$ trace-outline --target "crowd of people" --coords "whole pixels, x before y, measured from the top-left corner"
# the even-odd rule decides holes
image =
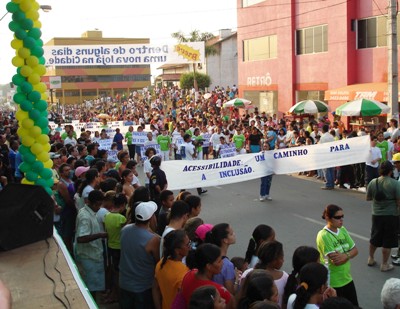
[[[232,226],[228,223],[208,224],[201,219],[201,195],[208,191],[198,187],[196,196],[183,189],[177,195],[168,189],[168,180],[162,169],[162,162],[168,160],[206,160],[223,157],[226,149],[233,149],[233,155],[323,143],[369,134],[371,141],[370,158],[364,163],[303,172],[304,176],[315,177],[324,182],[322,189],[326,190],[364,187],[368,198],[373,204],[373,219],[368,266],[376,265],[374,254],[377,248],[382,247],[381,271],[389,271],[400,264],[400,251],[392,255],[393,261],[389,263],[391,248],[398,248],[398,208],[400,204],[400,184],[397,180],[400,173],[400,132],[394,119],[384,128],[376,132],[348,131],[339,120],[331,122],[325,117],[315,119],[311,116],[307,123],[285,120],[258,110],[223,108],[223,103],[237,95],[237,87],[215,88],[208,99],[192,90],[181,90],[175,87],[156,89],[152,97],[146,88],[141,95],[135,91],[125,98],[95,100],[87,104],[65,107],[65,114],[81,122],[96,121],[98,113],[107,113],[113,119],[123,121],[129,128],[124,136],[117,127],[110,150],[117,150],[117,159],[108,156],[109,149],[99,149],[99,140],[106,138],[106,132],[92,132],[84,128],[79,132],[71,125],[62,126],[63,116],[55,112],[48,114],[58,125],[50,130],[51,149],[50,157],[53,161],[54,224],[79,268],[83,279],[96,301],[107,303],[119,302],[121,308],[354,308],[359,307],[356,288],[351,275],[350,260],[358,254],[356,245],[343,225],[344,210],[336,205],[328,205],[322,216],[327,225],[316,236],[316,247],[302,246],[296,249],[292,258],[293,271],[289,274],[282,270],[284,251],[273,228],[263,224],[256,227],[250,239],[247,252],[241,257],[228,258],[229,248],[237,240]],[[12,113],[2,113],[0,120],[0,189],[11,182],[20,182],[24,175],[19,168],[22,158],[19,152],[18,125]],[[145,130],[146,125],[150,127],[144,161],[140,146],[132,143],[132,132]],[[259,201],[271,200],[270,191],[273,175],[261,177]],[[399,293],[393,295],[392,290],[384,287],[381,298],[400,305]],[[387,284],[399,288],[399,282],[391,280]],[[144,177],[139,176],[138,167],[143,168]]]

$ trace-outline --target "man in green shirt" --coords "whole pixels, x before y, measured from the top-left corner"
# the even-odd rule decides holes
[[[133,126],[129,126],[128,130],[125,135],[125,140],[127,143],[129,154],[131,159],[134,159],[135,155],[135,146],[136,145],[132,144],[133,136],[132,138]]]
[[[157,142],[160,146],[161,156],[163,161],[168,161],[169,159],[171,148],[172,139],[171,138],[167,133],[168,133],[164,127],[160,128],[161,134],[157,136]]]
[[[235,145],[237,154],[246,154],[245,145],[245,137],[242,133],[241,128],[242,127],[238,126],[236,128],[236,133],[233,137],[232,140]]]

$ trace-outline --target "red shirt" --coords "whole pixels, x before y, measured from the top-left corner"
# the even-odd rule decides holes
[[[185,276],[182,282],[182,293],[185,300],[187,304],[189,304],[192,293],[198,288],[202,286],[208,286],[206,285],[214,286],[218,291],[222,298],[225,299],[225,303],[228,304],[231,298],[231,295],[227,289],[219,284],[214,282],[210,280],[200,280],[196,278],[197,269],[193,270],[189,271]]]

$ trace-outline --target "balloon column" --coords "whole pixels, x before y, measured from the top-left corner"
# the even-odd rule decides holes
[[[13,84],[17,86],[16,93],[13,98],[14,102],[18,104],[18,110],[15,115],[19,123],[18,134],[21,140],[21,145],[19,149],[23,162],[19,167],[25,176],[22,181],[23,184],[34,184],[43,186],[46,191],[51,195],[53,182],[52,173],[51,169],[53,164],[49,154],[50,149],[49,138],[46,85],[41,81],[41,77],[46,73],[44,54],[43,47],[43,42],[41,39],[41,24],[39,20],[39,4],[34,0],[14,0],[6,4],[6,10],[12,14],[12,20],[9,24],[9,29],[14,32],[14,38],[11,42],[12,49],[15,49],[15,55],[12,60],[12,64],[17,68],[16,73],[12,79]]]

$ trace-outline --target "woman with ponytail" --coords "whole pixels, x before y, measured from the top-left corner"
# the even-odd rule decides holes
[[[298,275],[302,267],[308,263],[314,262],[318,262],[320,257],[318,250],[312,247],[306,246],[300,246],[294,251],[292,259],[292,265],[293,269],[287,280],[283,295],[282,304],[282,308],[286,308],[289,296],[294,293],[295,293],[297,288],[300,283],[298,280]]]
[[[153,287],[153,298],[157,309],[158,308],[169,309],[181,286],[183,278],[189,269],[186,265],[182,263],[182,259],[187,255],[190,249],[190,241],[185,231],[183,230],[173,230],[164,237],[163,248],[163,258],[157,263],[155,271],[155,277]]]
[[[253,268],[258,262],[258,260],[257,253],[259,248],[263,242],[268,241],[275,240],[275,231],[269,226],[264,224],[260,224],[255,228],[249,241],[248,247],[245,256],[245,261],[249,264],[249,268]]]
[[[332,288],[328,287],[327,282],[328,276],[328,272],[327,268],[323,265],[319,263],[312,262],[307,264],[303,266],[300,272],[299,277],[300,284],[297,289],[295,294],[292,294],[289,298],[287,309],[318,309],[322,302],[327,298],[332,297],[336,297],[336,291]]]

